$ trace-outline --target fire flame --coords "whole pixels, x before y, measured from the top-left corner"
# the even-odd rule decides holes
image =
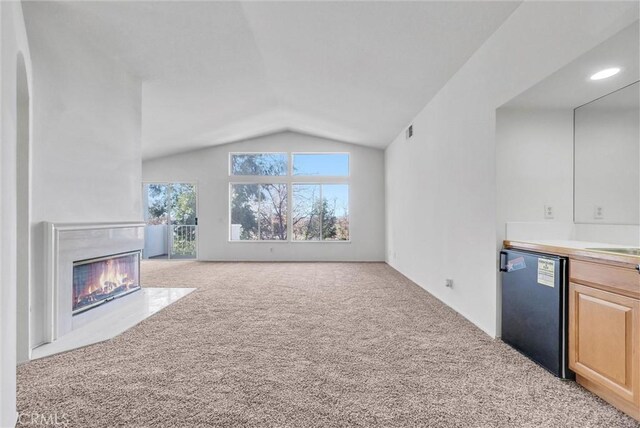
[[[116,261],[112,260],[107,260],[104,264],[104,266],[97,283],[88,284],[83,291],[83,292],[79,297],[81,298],[85,296],[90,295],[95,292],[99,291],[103,293],[108,293],[112,291],[116,288],[125,285],[128,287],[134,284],[134,280],[129,278],[129,274],[126,268]]]

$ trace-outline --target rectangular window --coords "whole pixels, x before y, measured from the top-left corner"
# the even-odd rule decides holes
[[[286,153],[239,153],[230,155],[230,174],[233,176],[284,176],[288,175],[288,157]]]
[[[349,184],[292,184],[293,201],[292,216],[293,239],[297,241],[349,241]]]
[[[274,184],[231,184],[231,240],[237,241],[278,240],[287,240],[287,217],[288,189],[286,183],[276,183]]]
[[[344,177],[349,176],[349,153],[293,153],[293,175],[298,176],[321,176]]]

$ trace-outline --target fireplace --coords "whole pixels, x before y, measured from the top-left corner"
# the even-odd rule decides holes
[[[81,328],[117,310],[136,298],[135,291],[140,290],[139,265],[144,244],[144,222],[122,222],[120,223],[46,223],[46,274],[45,313],[40,315],[44,317],[42,341],[46,343],[53,342],[76,329]],[[114,293],[108,292],[109,287],[119,289],[109,284],[107,289],[90,297],[80,299],[80,296],[92,293],[97,290],[83,290],[85,286],[89,287],[98,285],[104,288],[104,282],[118,283],[118,281],[100,281],[100,273],[94,273],[105,266],[96,265],[91,266],[93,262],[99,262],[121,258],[118,268],[126,271],[127,280],[132,279]],[[116,267],[112,261],[111,268]],[[123,290],[124,294],[116,293]]]
[[[35,311],[31,313],[34,336],[40,342],[33,350],[32,357],[38,358],[103,341],[114,337],[194,290],[179,288],[141,288],[140,278],[145,225],[141,222],[95,223],[48,223],[44,224],[46,232],[45,253],[45,312]]]
[[[73,262],[73,283],[72,314],[76,315],[140,289],[140,251],[124,253],[86,260]]]

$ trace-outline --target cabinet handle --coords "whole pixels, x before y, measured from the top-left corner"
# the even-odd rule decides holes
[[[507,256],[508,256],[506,252],[502,251],[500,251],[499,256],[499,271],[502,272],[507,272],[506,263]],[[505,261],[505,263],[502,262]]]

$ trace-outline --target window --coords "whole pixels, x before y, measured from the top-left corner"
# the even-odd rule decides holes
[[[231,164],[231,175],[236,176],[283,176],[288,175],[288,159],[286,153],[243,153],[239,154],[232,154],[230,158]]]
[[[349,240],[348,194],[349,188],[348,184],[293,184],[292,188],[293,198],[292,226],[293,239],[297,241],[345,241]]]
[[[324,176],[345,177],[349,176],[349,154],[345,153],[293,153],[293,175],[298,176]]]
[[[350,241],[349,218],[349,153],[294,153],[289,157],[289,153],[230,153],[230,176],[235,177],[230,184],[230,241]]]
[[[231,240],[287,240],[287,205],[288,193],[287,184],[279,183],[273,184],[231,184]]]

